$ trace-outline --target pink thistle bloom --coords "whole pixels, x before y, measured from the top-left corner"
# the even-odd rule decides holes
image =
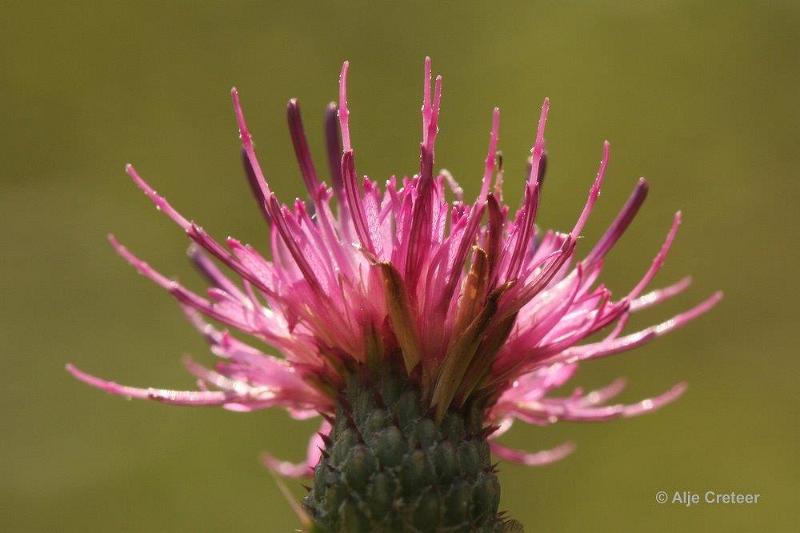
[[[599,168],[574,226],[565,233],[538,228],[536,222],[546,161],[544,131],[551,103],[545,98],[533,143],[522,203],[513,215],[502,197],[503,173],[497,159],[500,113],[495,107],[479,195],[470,204],[449,172],[433,170],[442,94],[442,77],[436,77],[431,88],[431,64],[425,59],[419,168],[414,176],[388,179],[383,186],[356,171],[347,98],[348,62],[341,68],[338,105],[329,105],[325,120],[329,182],[323,181],[310,155],[297,101],[288,103],[288,125],[308,197],[289,206],[278,201],[259,163],[236,88],[231,93],[241,139],[246,175],[271,234],[269,256],[230,237],[223,244],[181,214],[128,164],[125,171],[156,207],[181,227],[193,242],[189,257],[211,286],[203,296],[162,275],[110,236],[112,247],[143,275],[170,292],[220,360],[211,370],[187,359],[186,367],[198,380],[199,390],[181,391],[124,386],[91,376],[69,364],[67,368],[77,378],[111,394],[189,406],[219,406],[239,412],[281,406],[297,419],[322,415],[322,427],[310,442],[307,460],[297,465],[265,456],[267,466],[286,476],[309,476],[321,458],[348,374],[361,367],[396,360],[408,380],[414,383],[436,420],[475,399],[480,399],[493,453],[504,459],[528,465],[547,464],[572,452],[571,443],[543,452],[531,453],[510,449],[494,441],[516,421],[540,425],[562,421],[601,421],[651,412],[678,398],[686,387],[680,383],[662,394],[632,405],[608,403],[625,387],[622,379],[590,393],[578,390],[566,397],[549,395],[569,380],[582,362],[631,350],[682,326],[712,308],[722,296],[719,292],[666,322],[631,333],[623,333],[630,314],[680,294],[690,283],[689,277],[665,288],[644,292],[662,266],[682,220],[677,212],[663,243],[638,283],[618,299],[599,281],[604,258],[622,236],[645,200],[649,186],[642,178],[603,236],[586,251],[579,254],[578,240],[601,191],[609,160],[609,143],[604,143]],[[221,327],[273,346],[279,355],[270,355]],[[602,329],[609,331],[601,340],[584,341]]]

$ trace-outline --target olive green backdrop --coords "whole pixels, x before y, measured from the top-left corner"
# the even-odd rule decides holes
[[[589,241],[599,236],[641,174],[651,179],[651,198],[608,262],[605,278],[618,295],[634,284],[657,250],[675,209],[686,215],[679,239],[658,282],[664,285],[692,272],[696,284],[681,300],[644,314],[635,324],[655,323],[721,287],[727,298],[711,315],[634,353],[585,365],[572,385],[597,386],[621,374],[631,379],[624,400],[635,401],[685,379],[691,386],[682,400],[652,416],[595,425],[568,424],[547,428],[516,427],[503,441],[534,450],[574,439],[578,451],[560,463],[537,469],[503,464],[503,507],[527,525],[527,531],[798,531],[798,450],[798,222],[800,10],[794,2],[518,2],[493,3],[429,2],[415,4],[280,2],[144,2],[114,3],[0,2],[0,343],[2,354],[0,465],[0,530],[11,531],[177,532],[182,531],[290,531],[299,525],[257,457],[262,450],[299,460],[315,424],[294,422],[278,410],[241,415],[212,409],[184,409],[111,397],[73,381],[62,368],[69,360],[92,372],[136,385],[193,387],[179,360],[184,352],[208,362],[208,353],[170,298],[118,259],[104,240],[110,231],[164,272],[200,287],[185,260],[186,239],[126,178],[122,166],[129,160],[182,211],[222,237],[230,233],[262,246],[267,235],[240,169],[237,133],[228,97],[233,83],[240,88],[264,166],[285,201],[304,193],[285,127],[285,101],[299,96],[313,148],[320,157],[323,106],[335,96],[340,61],[350,58],[352,129],[361,170],[376,178],[414,171],[417,165],[422,59],[428,53],[445,79],[438,165],[448,167],[474,195],[482,168],[492,105],[502,108],[501,145],[506,157],[508,196],[516,204],[542,98],[553,99],[548,134],[550,166],[540,220],[544,226],[571,227],[595,172],[604,138],[612,142],[612,162],[606,187],[585,235]],[[656,490],[760,492],[758,505],[684,507],[654,502]]]

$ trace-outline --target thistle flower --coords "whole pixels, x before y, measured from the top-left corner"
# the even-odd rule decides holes
[[[550,103],[543,101],[520,206],[513,216],[503,200],[503,170],[498,155],[500,110],[494,109],[480,191],[471,204],[448,171],[433,171],[442,93],[442,77],[436,77],[431,88],[431,63],[425,60],[419,169],[413,177],[389,178],[383,187],[356,172],[347,99],[348,62],[341,69],[338,104],[328,105],[325,120],[330,183],[323,182],[311,157],[296,99],[288,102],[288,126],[309,199],[284,206],[274,194],[258,160],[236,88],[231,91],[247,178],[271,234],[269,259],[250,246],[229,237],[223,245],[175,209],[128,164],[126,172],[157,208],[179,225],[193,242],[188,255],[211,286],[204,297],[165,277],[110,237],[113,248],[142,274],[171,293],[220,359],[212,370],[187,359],[188,370],[198,379],[198,391],[127,387],[94,377],[68,364],[73,376],[111,394],[189,406],[219,406],[239,412],[281,406],[297,419],[320,416],[323,422],[309,444],[307,460],[297,465],[265,455],[265,465],[284,476],[313,476],[313,485],[303,507],[322,531],[500,531],[511,526],[498,512],[499,487],[489,454],[527,465],[547,464],[572,452],[572,443],[534,453],[509,448],[495,441],[517,421],[544,426],[561,420],[599,421],[651,412],[681,396],[684,384],[633,405],[608,404],[625,386],[621,379],[600,390],[561,397],[549,395],[572,377],[579,363],[633,349],[685,324],[716,305],[719,293],[667,321],[633,333],[622,334],[631,314],[679,294],[691,283],[688,277],[662,289],[644,292],[664,262],[682,219],[677,212],[660,249],[639,282],[618,300],[599,280],[604,258],[626,230],[646,198],[648,185],[642,178],[603,236],[581,257],[576,252],[579,237],[598,198],[609,161],[609,143],[604,144],[599,169],[575,225],[566,233],[542,230],[535,224],[546,164],[544,134]],[[219,324],[276,349],[274,356],[220,328]],[[583,341],[603,329],[609,331],[601,340]]]

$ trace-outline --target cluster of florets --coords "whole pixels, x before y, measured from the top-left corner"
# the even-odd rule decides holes
[[[580,258],[575,247],[599,194],[608,166],[609,144],[604,144],[599,169],[574,227],[567,232],[545,231],[535,225],[546,162],[544,132],[549,109],[548,99],[542,106],[520,208],[513,214],[503,200],[503,172],[498,159],[499,109],[493,111],[489,144],[478,197],[470,204],[448,171],[434,171],[434,147],[438,132],[442,79],[437,76],[431,88],[430,61],[426,59],[419,169],[413,177],[389,178],[383,186],[356,173],[346,93],[348,63],[341,70],[338,105],[329,105],[325,120],[330,183],[322,182],[311,157],[296,100],[289,101],[287,122],[309,199],[287,206],[278,201],[261,169],[235,88],[232,92],[247,176],[271,235],[269,257],[230,237],[222,244],[172,207],[129,165],[126,171],[143,192],[194,241],[189,255],[211,285],[205,297],[158,273],[111,237],[112,246],[140,272],[172,294],[221,360],[210,370],[188,359],[187,366],[200,382],[198,391],[179,391],[121,386],[68,367],[76,377],[110,393],[180,405],[217,405],[242,412],[280,405],[298,419],[319,415],[332,420],[347,380],[359,367],[394,362],[417,388],[435,420],[442,420],[449,410],[478,401],[492,440],[506,431],[514,420],[545,425],[561,420],[595,421],[652,411],[676,398],[685,389],[682,383],[656,397],[631,405],[607,404],[624,387],[621,380],[599,390],[552,398],[549,393],[567,382],[581,362],[633,349],[692,320],[718,302],[719,294],[658,325],[623,335],[629,315],[676,295],[689,285],[688,277],[662,289],[644,292],[662,265],[681,221],[677,212],[661,248],[639,282],[618,300],[598,279],[606,255],[622,236],[646,197],[648,186],[642,178],[604,235]],[[331,426],[326,419],[310,444],[308,460],[296,466],[267,457],[269,466],[286,475],[309,475]],[[510,449],[492,441],[491,450],[500,457],[530,465],[553,461],[571,452],[571,444],[535,454]],[[274,356],[220,328],[219,324],[274,347]],[[585,339],[606,328],[606,337],[583,344]]]

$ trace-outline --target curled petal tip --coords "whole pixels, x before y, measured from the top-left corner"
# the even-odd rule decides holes
[[[662,323],[652,327],[652,331],[658,336],[678,328],[704,314],[713,308],[722,299],[723,295],[722,291],[717,291],[709,297],[690,309],[681,313]]]
[[[237,115],[237,122],[239,118],[239,114],[243,111],[241,111],[241,104],[238,89],[234,86],[231,90],[231,94],[232,100],[234,107],[234,109]]]
[[[627,407],[623,413],[623,417],[634,417],[659,409],[664,406],[673,402],[683,395],[688,388],[687,382],[679,382],[666,392],[656,397],[643,400],[636,404]]]
[[[124,247],[117,238],[114,233],[108,233],[107,236],[107,240],[113,247],[119,251],[121,249],[125,249]]]
[[[71,363],[65,364],[65,369],[75,378],[93,387],[102,388],[103,381],[99,379],[84,372]]]
[[[575,444],[568,441],[552,449],[532,453],[506,447],[493,442],[490,443],[491,451],[500,458],[508,461],[528,466],[541,466],[556,462],[571,454],[575,449]]]
[[[66,369],[73,377],[91,386],[108,393],[133,398],[143,399],[148,397],[149,392],[145,390],[122,386],[116,383],[102,379],[84,372],[72,364],[67,364]]]
[[[117,253],[120,253],[121,250],[125,250],[124,246],[122,245],[113,233],[107,233],[107,239],[108,243],[114,248]]]
[[[669,391],[665,394],[668,395],[669,401],[675,400],[684,394],[688,389],[688,382],[684,381],[676,383]]]
[[[285,477],[294,478],[310,477],[311,471],[305,464],[300,463],[296,464],[281,460],[274,457],[266,452],[263,452],[261,456],[261,462],[269,471]]]
[[[662,302],[679,294],[691,285],[692,281],[692,276],[685,276],[685,277],[667,287],[657,289],[636,298],[632,301],[630,310],[633,312],[649,307],[657,303]]]
[[[75,378],[87,384],[100,388],[100,384],[102,384],[102,380],[99,379],[84,372],[71,363],[65,364],[65,369]]]
[[[722,290],[718,290],[710,295],[708,298],[693,308],[694,309],[703,309],[697,313],[699,314],[703,314],[714,307],[722,300],[724,296],[724,292]]]

